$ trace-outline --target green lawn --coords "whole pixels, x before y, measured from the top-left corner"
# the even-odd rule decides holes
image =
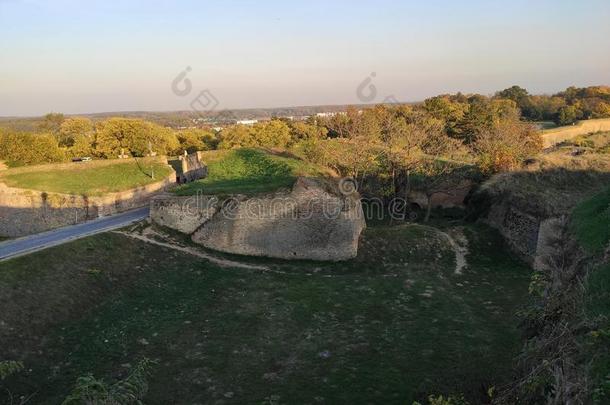
[[[48,170],[43,169],[34,171],[7,170],[0,173],[0,180],[9,186],[42,191],[91,196],[96,196],[125,190],[146,185],[167,177],[171,172],[169,166],[157,162],[153,163],[144,161],[140,162],[130,161],[119,162],[115,164],[98,166],[94,163],[75,163],[73,168],[57,168],[50,165]],[[155,179],[151,179],[151,170],[154,170]]]
[[[454,257],[446,240],[432,228],[415,225],[366,229],[357,259],[342,263],[289,262],[251,258],[251,262],[266,262],[274,272],[221,268],[195,257],[114,234],[99,235],[0,264],[0,296],[6,328],[0,328],[0,358],[24,360],[26,371],[4,381],[16,396],[36,392],[33,403],[58,404],[70,390],[77,377],[90,372],[109,382],[121,377],[144,356],[157,361],[149,381],[150,389],[145,404],[223,403],[227,404],[316,403],[361,403],[408,404],[431,393],[462,393],[478,404],[486,388],[508,381],[520,343],[515,312],[526,296],[530,270],[510,257],[498,234],[486,227],[469,225],[463,230],[469,240],[468,268],[460,275],[454,273]]]
[[[205,163],[208,167],[208,177],[198,181],[181,186],[174,191],[180,195],[193,195],[198,193],[213,194],[254,194],[272,191],[285,187],[290,187],[294,182],[297,176],[319,176],[328,175],[327,171],[293,156],[285,156],[262,150],[245,148],[234,150],[224,150],[205,152],[203,158]]]
[[[547,130],[557,128],[557,124],[555,122],[551,121],[536,121],[532,123],[537,126],[539,129],[543,130]]]

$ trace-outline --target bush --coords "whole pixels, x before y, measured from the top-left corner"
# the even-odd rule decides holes
[[[154,362],[145,358],[137,364],[133,371],[124,379],[117,382],[111,385],[106,384],[103,380],[99,380],[90,375],[78,378],[75,388],[72,392],[61,405],[79,405],[83,404],[98,405],[105,405],[114,404],[119,405],[140,404],[148,389],[148,385],[147,378],[150,373],[150,369]]]
[[[526,158],[536,155],[542,148],[542,140],[540,134],[530,125],[521,123],[517,121],[504,121],[495,125],[493,129],[481,133],[476,139],[474,145],[474,149],[478,156],[478,164],[482,172],[488,174],[512,170],[518,168]]]
[[[12,375],[24,369],[23,363],[16,361],[0,361],[0,380],[3,380]]]

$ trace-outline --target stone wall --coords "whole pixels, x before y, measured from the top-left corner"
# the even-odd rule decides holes
[[[448,192],[440,192],[434,193],[431,197],[431,208],[452,208],[456,207],[463,208],[465,205],[465,199],[474,187],[474,183],[469,180],[465,180],[453,187],[447,188]],[[416,189],[409,192],[409,201],[413,202],[423,209],[427,208],[428,202],[428,196],[423,192]]]
[[[219,205],[217,197],[203,195],[182,197],[170,195],[160,195],[152,199],[150,204],[150,216],[152,221],[159,225],[170,228],[189,235],[193,234],[197,229],[211,218],[218,211]]]
[[[181,156],[176,160],[171,161],[170,163],[175,169],[177,178],[177,182],[183,184],[207,177],[208,171],[207,166],[203,163],[202,154],[200,151],[194,153]]]
[[[194,242],[211,249],[234,254],[290,259],[331,260],[344,260],[356,257],[360,233],[365,227],[365,220],[358,194],[342,195],[334,181],[298,178],[291,191],[274,193],[256,197],[236,196],[222,202],[212,196],[182,197],[162,196],[154,199],[151,204],[151,219],[156,223],[189,234]]]
[[[537,216],[537,214],[525,211],[505,202],[502,202],[492,205],[484,221],[500,231],[511,247],[521,258],[530,263],[534,262],[538,253],[540,226],[544,219]]]
[[[170,176],[161,181],[133,189],[101,196],[92,197],[54,193],[8,187],[0,182],[0,236],[11,237],[19,237],[89,220],[145,206],[149,203],[151,197],[162,192],[175,181],[175,173],[171,173]]]

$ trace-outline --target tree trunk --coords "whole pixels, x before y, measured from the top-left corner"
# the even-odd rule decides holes
[[[426,197],[428,197],[426,212],[424,222],[428,223],[431,214],[432,204],[432,197],[431,195]]]

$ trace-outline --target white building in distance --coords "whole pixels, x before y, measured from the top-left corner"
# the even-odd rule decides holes
[[[257,123],[259,121],[257,120],[240,120],[236,122],[238,123],[236,124],[241,125],[253,125]]]

